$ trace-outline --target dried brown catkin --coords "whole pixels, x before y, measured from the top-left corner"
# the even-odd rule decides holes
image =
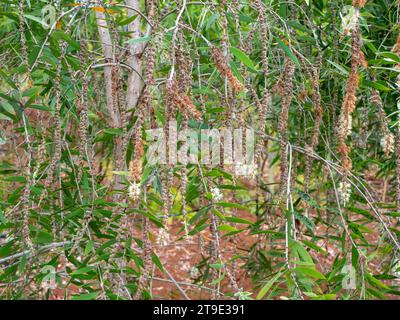
[[[238,92],[242,90],[243,90],[243,86],[240,82],[234,75],[228,65],[223,54],[220,49],[214,46],[211,46],[211,56],[214,62],[217,69],[221,75],[222,77],[226,77],[231,88],[234,92]]]
[[[280,166],[280,181],[279,200],[280,202],[287,186],[288,180],[288,164],[287,155],[288,129],[288,121],[289,109],[291,104],[293,91],[293,83],[294,79],[295,67],[294,62],[290,59],[286,57],[284,65],[283,77],[284,93],[282,97],[281,107],[281,111],[279,115],[278,124],[278,131],[279,137],[281,165]]]

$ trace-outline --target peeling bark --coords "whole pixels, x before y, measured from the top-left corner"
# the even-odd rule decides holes
[[[121,121],[119,113],[117,109],[115,108],[113,98],[112,73],[112,66],[104,66],[104,75],[105,81],[106,99],[107,107],[111,120],[110,125],[115,128],[119,128]],[[98,30],[101,42],[102,48],[106,63],[110,63],[114,60],[112,47],[112,43],[107,23],[104,12],[96,11],[96,15]]]
[[[141,62],[139,56],[143,50],[143,45],[140,43],[136,44],[129,44],[129,50],[128,63],[136,72],[132,70],[129,71],[127,87],[127,94],[126,98],[127,104],[127,108],[130,109],[135,108],[138,102],[140,95],[141,89],[143,84],[139,75],[142,73],[141,67]],[[132,38],[136,38],[141,36],[140,31],[140,20],[139,16],[128,25],[128,31],[131,32]],[[138,10],[140,9],[139,0],[127,0],[126,3],[129,6],[134,8]],[[137,13],[134,10],[128,9],[128,17]]]

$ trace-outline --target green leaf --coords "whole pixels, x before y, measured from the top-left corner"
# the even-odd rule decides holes
[[[288,56],[296,65],[300,66],[300,64],[297,58],[293,53],[290,48],[279,39],[280,38],[275,37],[276,40],[278,44],[284,51]]]
[[[26,178],[22,176],[9,176],[11,177],[7,177],[3,179],[4,181],[13,182],[19,182],[24,183],[26,182]]]
[[[299,220],[303,225],[305,225],[308,230],[313,231],[315,228],[315,224],[307,217],[299,212],[294,212],[294,214],[295,218]]]
[[[224,264],[220,263],[221,264],[210,264],[209,266],[212,268],[216,269],[220,269],[224,268]]]
[[[118,23],[121,27],[122,26],[127,25],[134,21],[138,16],[138,14],[136,14],[132,15],[132,16],[122,20]]]
[[[87,255],[92,251],[94,244],[93,240],[89,240],[86,246],[84,251],[85,255]]]
[[[305,267],[301,266],[302,267],[298,267],[294,268],[294,271],[299,274],[310,276],[316,279],[326,279],[325,276],[318,271],[313,268],[309,267]]]
[[[161,262],[156,254],[153,254],[152,256],[152,260],[154,264],[158,267],[160,271],[164,272],[164,268]]]
[[[252,61],[244,52],[239,49],[235,47],[230,47],[230,52],[237,58],[246,66],[252,70],[257,71],[255,66]]]
[[[332,300],[336,299],[336,294],[324,294],[320,295],[317,295],[317,296],[312,299],[314,300]]]
[[[235,208],[244,210],[248,210],[248,208],[244,206],[237,203],[225,202],[216,202],[215,204],[216,206],[220,206],[228,208]]]
[[[256,295],[256,300],[258,300],[262,299],[265,295],[270,289],[273,285],[279,278],[282,275],[283,271],[281,271],[277,274],[266,283],[259,292],[257,296]]]
[[[97,297],[98,293],[99,292],[91,292],[91,293],[79,295],[76,295],[72,297],[72,300],[93,300]]]
[[[394,53],[390,52],[380,52],[382,53],[378,53],[388,59],[383,59],[386,61],[384,62],[396,63],[400,63],[400,57]],[[389,62],[388,60],[389,58]]]
[[[310,264],[314,264],[312,257],[309,254],[306,249],[304,249],[302,245],[299,243],[293,240],[291,240],[289,244],[289,247],[292,251],[294,255],[298,257],[301,261],[306,262]]]
[[[108,128],[104,130],[104,133],[112,135],[121,135],[123,134],[123,130],[119,128]]]
[[[76,270],[71,273],[71,275],[78,275],[85,274],[89,272],[94,270],[96,268],[88,266],[90,267],[84,267]]]
[[[232,216],[227,216],[229,217],[225,217],[225,220],[230,222],[243,224],[247,224],[251,225],[254,223],[248,220]]]
[[[149,36],[143,36],[145,37],[140,37],[127,40],[126,43],[129,44],[141,43],[149,41],[152,38]]]
[[[48,29],[50,26],[40,18],[38,17],[26,14],[24,14],[24,17],[33,21],[37,22],[43,26],[44,28]]]
[[[218,230],[222,231],[233,232],[239,231],[237,229],[229,225],[220,225],[218,228]]]
[[[386,290],[390,289],[387,285],[383,283],[374,277],[373,275],[366,273],[365,275],[367,279],[368,282],[375,287],[379,289],[386,289]]]
[[[391,91],[392,89],[387,87],[381,83],[377,81],[373,81],[365,80],[365,78],[362,82],[362,86],[367,87],[375,88],[376,89],[382,91]]]
[[[327,254],[326,250],[323,248],[310,241],[306,240],[301,240],[302,243],[306,245],[306,246],[319,252],[324,254],[325,255]]]
[[[2,77],[7,83],[9,85],[13,88],[17,90],[18,90],[18,87],[12,79],[4,72],[0,68],[0,74]]]
[[[345,68],[338,64],[332,61],[328,60],[327,61],[337,69],[345,76],[348,76],[349,73]]]

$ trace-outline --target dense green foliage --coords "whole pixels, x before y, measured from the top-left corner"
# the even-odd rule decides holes
[[[193,288],[203,287],[214,298],[271,299],[383,299],[399,295],[399,214],[400,196],[399,1],[387,0],[363,1],[290,0],[224,1],[104,1],[2,0],[0,7],[0,251],[0,298],[5,299],[154,299],[152,280],[156,276],[170,281],[179,298],[197,297]],[[162,127],[167,133],[169,120],[177,120],[179,132],[188,127],[194,129],[253,128],[256,133],[256,167],[250,176],[236,176],[233,166],[194,164],[152,164],[146,155],[149,147],[145,131]],[[176,262],[169,262],[164,248],[187,245],[186,249],[197,254],[190,262],[192,280],[175,280],[180,271]]]

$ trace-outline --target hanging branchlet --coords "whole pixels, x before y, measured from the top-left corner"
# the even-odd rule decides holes
[[[156,54],[158,42],[157,35],[157,25],[155,22],[157,13],[156,10],[155,1],[150,1],[149,6],[149,18],[155,25],[153,31],[155,38],[148,48],[147,56],[147,68],[145,72],[145,80],[146,84],[140,102],[135,130],[133,134],[134,148],[134,156],[130,163],[130,178],[131,182],[129,188],[129,195],[132,200],[135,201],[140,197],[141,191],[140,181],[141,181],[143,171],[142,162],[142,158],[144,155],[144,143],[142,135],[142,131],[144,127],[144,118],[146,110],[152,112],[153,108],[152,103],[152,99],[150,91],[151,86],[155,84],[154,73]],[[143,251],[142,255],[143,267],[142,272],[138,280],[137,290],[134,298],[135,300],[140,299],[144,291],[148,286],[148,282],[151,272],[151,257],[153,249],[150,239],[150,222],[147,216],[143,216],[142,233]]]
[[[266,123],[267,106],[269,103],[269,101],[260,101],[260,100],[257,94],[254,89],[250,87],[249,89],[253,100],[254,100],[256,107],[258,116],[259,128],[258,128],[260,132],[265,133]],[[263,139],[260,137],[257,141],[255,153],[255,159],[256,163],[259,163],[264,146]]]
[[[338,152],[342,155],[341,164],[343,168],[343,174],[347,175],[351,169],[352,165],[349,155],[349,148],[346,144],[346,138],[350,135],[352,128],[352,114],[356,106],[357,98],[357,92],[359,81],[358,67],[360,63],[361,37],[357,20],[357,22],[352,31],[351,62],[351,71],[346,85],[345,94],[338,123],[337,135],[338,139]]]
[[[161,197],[162,203],[163,220],[164,228],[160,229],[157,241],[160,245],[164,246],[170,243],[169,227],[169,223],[171,203],[170,199],[171,189],[170,191],[171,184],[170,177],[173,176],[173,169],[168,166],[165,166],[165,170],[161,174]]]
[[[222,31],[222,37],[221,44],[225,55],[227,55],[227,52],[229,44],[229,40],[228,31],[227,32],[228,27],[227,14],[226,16],[227,10],[227,5],[226,0],[220,0],[220,4],[218,8],[221,17],[219,21],[220,21],[220,23]]]
[[[356,101],[357,99],[356,94],[358,86],[359,80],[359,76],[357,71],[351,71],[346,87],[346,91],[342,107],[341,113],[339,117],[337,133],[338,141],[338,151],[342,157],[341,163],[344,169],[344,173],[348,172],[352,169],[351,160],[348,155],[349,153],[349,148],[346,144],[346,138],[350,135],[352,128],[352,113],[355,108]]]
[[[140,198],[141,192],[141,188],[140,184],[142,176],[143,169],[142,164],[142,160],[144,153],[144,146],[142,134],[142,129],[143,127],[144,117],[142,110],[138,115],[133,134],[133,138],[134,144],[133,148],[134,152],[133,157],[129,164],[129,176],[130,184],[128,188],[128,196],[131,201],[134,202]]]
[[[271,101],[271,97],[268,86],[268,75],[269,71],[267,50],[268,44],[267,22],[265,14],[265,10],[263,2],[260,0],[256,0],[255,4],[259,17],[260,32],[261,38],[261,57],[263,69],[264,77],[264,86],[262,103],[257,105],[259,117],[259,124],[260,132],[265,133],[267,113],[270,111]],[[260,161],[260,156],[261,148],[265,146],[260,142],[257,142],[256,161]]]
[[[154,74],[156,62],[158,47],[159,49],[159,44],[161,40],[162,33],[160,33],[158,29],[160,29],[159,28],[157,21],[153,28],[153,37],[146,49],[144,53],[144,57],[146,58],[146,68],[144,72],[144,74],[146,81],[146,85],[150,86],[155,85],[155,81]]]
[[[323,111],[321,105],[321,97],[319,87],[319,69],[313,68],[312,69],[312,90],[313,90],[312,94],[312,98],[313,108],[315,119],[315,124],[312,137],[311,144],[312,149],[313,149],[318,145],[319,137],[319,129],[322,121]]]
[[[308,152],[305,158],[305,171],[304,175],[305,187],[305,192],[308,193],[309,191],[309,185],[311,170],[312,163],[313,159],[308,155],[314,151],[318,144],[319,136],[319,131],[320,125],[322,121],[323,111],[321,105],[321,98],[319,88],[319,69],[321,62],[321,58],[319,54],[318,58],[317,67],[312,67],[309,73],[311,78],[312,86],[312,101],[315,120],[315,123],[312,136],[311,141],[306,147]],[[305,213],[307,217],[308,215],[309,203],[305,202]]]
[[[249,55],[253,50],[253,45],[254,37],[256,33],[253,29],[249,31],[246,38],[244,40],[244,44],[243,51],[247,54]]]
[[[134,144],[134,156],[130,163],[130,178],[133,182],[138,183],[140,182],[142,173],[142,159],[144,152],[143,142],[142,137],[139,135],[134,138],[138,138],[137,139]],[[138,127],[137,131],[141,130]],[[143,121],[140,119],[138,119],[138,121]],[[142,125],[141,122],[140,125]]]
[[[31,68],[29,64],[28,58],[28,54],[26,42],[25,29],[24,12],[24,8],[25,0],[20,0],[19,3],[18,9],[19,27],[19,32],[21,44],[21,53],[23,60],[23,62],[26,67],[26,73],[28,82],[30,86],[32,86],[31,79]]]
[[[362,40],[359,27],[359,10],[366,2],[353,0],[353,5],[355,8],[354,21],[351,32],[351,71],[346,85],[344,98],[338,122],[337,135],[338,151],[341,156],[342,175],[338,190],[343,206],[346,206],[349,201],[351,193],[351,186],[347,178],[352,167],[352,162],[349,155],[350,149],[346,142],[347,137],[351,134],[352,128],[352,114],[355,109],[357,100],[357,91],[359,83],[359,77],[358,68],[361,64],[362,66],[361,53]]]
[[[43,131],[42,134],[39,146],[38,146],[36,154],[36,161],[33,173],[33,179],[37,179],[36,178],[40,169],[41,164],[45,161],[46,155],[46,139],[45,134]]]
[[[32,250],[33,248],[33,244],[30,235],[29,227],[30,225],[29,219],[30,213],[30,191],[32,184],[32,182],[30,176],[28,176],[27,179],[24,189],[21,202],[22,202],[22,231],[21,236],[22,234],[22,240],[23,238],[28,249]]]
[[[23,193],[21,201],[22,205],[22,230],[21,234],[26,246],[29,250],[33,250],[33,244],[30,236],[29,227],[30,205],[30,201],[32,182],[32,176],[31,178],[32,170],[32,156],[33,154],[31,142],[29,137],[29,133],[26,126],[26,115],[22,114],[26,137],[25,139],[27,147],[28,157],[27,169],[26,182],[23,189]],[[25,33],[24,8],[25,0],[20,0],[18,8],[19,26],[19,32],[21,40],[21,52],[24,64],[26,68],[26,73],[29,86],[31,86],[31,69],[29,64]]]
[[[167,163],[167,164],[163,166],[161,173],[161,195],[163,203],[164,229],[160,229],[159,235],[158,242],[164,246],[170,242],[169,231],[169,223],[170,211],[172,204],[172,196],[173,168],[172,164]],[[163,128],[165,139],[165,141],[169,141],[173,138],[170,135],[170,123],[172,119],[176,116],[177,108],[179,108],[174,101],[174,97],[169,90],[170,81],[167,85],[167,90],[165,104],[165,111],[164,116],[165,122]],[[166,145],[166,157],[168,160],[171,152],[169,147],[170,145],[168,142]],[[177,91],[175,96],[179,96],[179,92]],[[177,87],[174,88],[177,90]]]
[[[67,47],[67,43],[64,39],[61,42],[61,52],[59,58],[59,62],[57,66],[56,74],[54,82],[54,90],[56,98],[55,107],[54,117],[53,121],[54,131],[54,145],[55,143],[54,152],[50,164],[45,182],[45,187],[46,189],[53,185],[55,178],[54,176],[60,160],[61,159],[62,143],[62,139],[61,135],[62,131],[61,117],[61,107],[62,103],[61,98],[61,89],[60,87],[61,81],[62,63],[65,57]],[[42,198],[47,194],[44,191],[41,196]],[[66,31],[67,35],[69,33],[67,29]]]
[[[175,60],[178,67],[177,74],[177,83],[179,83],[179,89],[182,94],[190,94],[190,90],[192,85],[192,73],[193,63],[191,60],[190,56],[187,51],[184,47],[184,40],[181,34],[180,36],[179,43],[175,51]]]
[[[32,182],[32,155],[33,153],[28,131],[26,125],[25,115],[23,115],[24,125],[26,137],[26,141],[28,152],[28,158],[27,169],[26,182],[24,186],[23,193],[21,201],[22,205],[22,226],[21,230],[22,230],[21,234],[26,246],[29,250],[33,250],[33,244],[30,235],[29,227],[30,225],[29,219],[30,213],[30,201]]]
[[[210,263],[215,264],[219,262],[220,258],[220,237],[218,229],[218,219],[214,212],[214,201],[220,201],[220,196],[216,189],[214,189],[213,196],[210,202],[210,221],[211,219],[210,226],[210,230],[212,238],[211,247]],[[217,284],[213,294],[213,299],[218,299],[220,295]],[[214,280],[218,279],[218,273],[216,268],[212,270]]]
[[[235,292],[235,293],[239,293],[241,290],[238,285],[238,283],[235,276],[235,268],[230,266],[226,264],[225,267],[225,271],[228,277],[229,282],[231,286]]]
[[[182,215],[184,220],[184,224],[186,235],[188,235],[187,222],[187,210],[186,205],[187,207],[186,198],[186,193],[188,181],[187,170],[187,164],[188,160],[187,153],[187,142],[183,140],[183,145],[180,147],[184,149],[183,155],[181,161],[182,166],[181,171],[181,182],[180,189],[181,195]],[[187,120],[186,116],[182,116],[181,127],[181,131],[185,133],[186,133],[187,127]]]
[[[244,50],[244,44],[243,35],[240,24],[240,20],[239,16],[240,10],[240,4],[238,0],[232,0],[232,4],[231,4],[234,17],[236,30],[238,31],[239,39],[239,50],[240,48],[243,52]]]
[[[396,193],[397,199],[396,199],[398,210],[400,210],[400,112],[399,101],[398,104],[398,116],[396,128],[396,136],[395,140],[396,140],[395,146],[396,162],[396,182],[397,188]],[[399,56],[400,56],[400,33],[397,38],[397,41],[392,50],[393,52]],[[400,73],[397,77],[396,84],[397,88],[397,92],[400,93]],[[397,70],[400,70],[400,64],[396,65]]]
[[[92,168],[91,161],[91,150],[92,146],[89,142],[88,133],[89,124],[88,115],[88,91],[89,85],[88,80],[83,71],[80,72],[83,74],[81,85],[81,97],[78,103],[78,108],[79,126],[78,130],[79,138],[79,153],[78,166],[80,174],[82,173],[83,159],[84,155],[86,155],[87,161],[89,164],[89,168]],[[86,45],[85,41],[81,41],[81,46],[80,50],[79,57],[80,64],[82,68],[85,66],[85,62],[87,58]]]
[[[335,3],[334,1],[330,1],[330,6],[329,4],[331,19],[331,23],[333,27],[333,44],[335,63],[339,64],[339,35],[338,28],[336,28],[337,14],[336,10],[335,9]],[[338,102],[338,92],[336,89],[333,93],[332,102],[332,118],[333,128],[336,128],[337,124],[337,111],[336,113]],[[333,78],[334,83],[338,82],[337,81],[336,77]]]
[[[378,114],[380,126],[380,132],[382,136],[381,141],[381,145],[386,156],[393,152],[394,150],[394,136],[390,131],[387,120],[385,111],[384,110],[384,106],[381,98],[378,91],[374,89],[373,88],[371,96],[370,101],[378,107]]]
[[[268,73],[268,67],[267,48],[268,46],[267,41],[268,37],[267,30],[267,23],[265,15],[265,10],[263,2],[260,0],[258,0],[254,2],[259,15],[259,20],[261,39],[261,59],[263,67],[264,77],[265,81],[267,81]]]
[[[288,162],[287,158],[288,126],[288,121],[289,109],[291,104],[293,91],[293,85],[295,69],[295,66],[292,60],[286,57],[284,64],[283,78],[284,89],[281,106],[282,105],[278,121],[278,129],[280,149],[280,158],[281,162],[280,169],[280,188],[279,195],[280,201],[286,189],[288,180]]]
[[[140,299],[144,290],[145,290],[148,284],[149,277],[151,273],[151,265],[152,245],[150,239],[150,222],[148,217],[143,216],[143,228],[142,232],[143,236],[142,240],[143,242],[143,259],[142,257],[143,267],[142,272],[140,276],[139,276],[137,288],[135,295],[132,299],[136,300]]]
[[[211,46],[211,56],[217,69],[223,78],[226,77],[231,88],[234,92],[239,92],[243,90],[243,86],[239,80],[235,77],[228,65],[223,54],[220,49],[214,46]]]

